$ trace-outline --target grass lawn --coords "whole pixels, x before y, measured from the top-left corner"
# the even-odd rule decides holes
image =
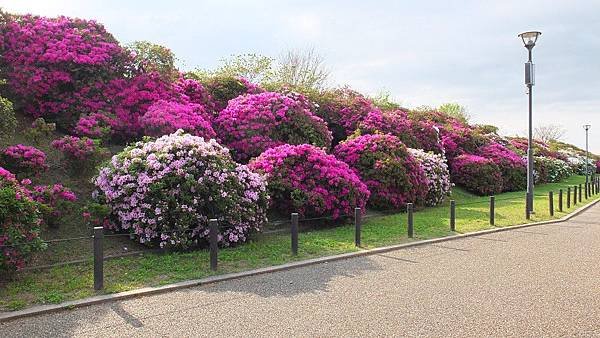
[[[89,253],[91,253],[91,241],[87,241],[71,251],[67,245],[58,246],[54,253],[58,257],[72,259],[75,251],[86,252],[87,263],[17,273],[11,279],[0,284],[0,311],[17,310],[34,304],[55,303],[99,294],[119,292],[147,286],[157,286],[184,280],[200,278],[215,274],[209,270],[208,252],[204,250],[182,253],[147,253],[105,261],[105,290],[98,292],[93,290],[93,271]],[[354,246],[354,227],[350,222],[345,225],[301,232],[299,239],[299,256],[291,256],[289,233],[257,234],[251,241],[236,248],[222,249],[219,253],[219,268],[216,274],[221,274],[280,264],[292,261],[361,250]],[[449,228],[449,201],[440,206],[416,211],[414,217],[415,239],[407,238],[407,222],[405,213],[385,215],[368,212],[364,219],[362,238],[363,248],[371,248],[417,240],[447,236],[453,234]],[[489,198],[473,196],[456,187],[452,199],[456,200],[456,233],[463,233],[492,228],[489,223]],[[555,218],[559,218],[586,204],[598,199],[600,194],[567,209],[565,196],[563,213],[558,211],[558,190],[586,182],[584,176],[574,176],[562,182],[537,186],[534,205],[536,212],[531,221],[550,220],[548,192],[555,191]],[[526,223],[524,212],[524,192],[513,192],[496,195],[495,225],[500,227]],[[109,248],[127,245],[133,248],[139,248],[134,242],[118,238],[106,244]]]

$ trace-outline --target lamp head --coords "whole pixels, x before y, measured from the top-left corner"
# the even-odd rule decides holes
[[[530,31],[526,32],[523,32],[517,36],[521,37],[525,47],[529,49],[534,47],[537,40],[541,32],[537,31]]]

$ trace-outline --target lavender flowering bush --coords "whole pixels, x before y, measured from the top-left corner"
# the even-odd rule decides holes
[[[369,204],[373,207],[379,209],[404,208],[408,202],[417,203],[423,202],[427,193],[428,181],[423,169],[401,141],[396,136],[390,135],[376,134],[372,135],[365,135],[350,139],[339,144],[334,150],[335,156],[349,165],[361,178],[371,193]]]
[[[347,164],[326,153],[321,149],[308,144],[298,145],[286,145],[288,144],[269,149],[251,162],[249,167],[266,175],[273,207],[280,212],[296,212],[306,217],[331,216],[335,219],[343,215],[351,215],[356,207],[364,208],[370,194],[366,186]]]
[[[288,96],[272,92],[267,92],[259,94],[241,96],[230,101],[228,106],[219,115],[215,122],[215,128],[218,132],[219,139],[232,150],[235,159],[242,162],[247,162],[250,158],[260,155],[264,150],[284,144],[312,144],[319,147],[329,148],[331,141],[331,135],[325,122],[308,110],[304,101],[296,100]]]
[[[409,149],[410,153],[418,160],[428,180],[428,185],[427,194],[425,198],[425,206],[434,206],[443,202],[451,194],[451,190],[453,185],[450,180],[450,174],[446,159],[443,155],[430,152],[426,152],[420,149]]]
[[[95,196],[98,201],[109,206],[113,230],[127,231],[136,236],[140,243],[156,244],[162,247],[187,248],[206,243],[208,236],[208,219],[218,218],[220,233],[217,239],[221,245],[228,246],[245,242],[252,231],[258,231],[267,220],[266,215],[268,200],[266,184],[262,176],[233,161],[227,149],[221,146],[213,139],[207,141],[200,137],[189,135],[180,130],[173,134],[164,136],[152,141],[138,142],[113,157],[109,165],[101,169],[94,181],[97,188]]]

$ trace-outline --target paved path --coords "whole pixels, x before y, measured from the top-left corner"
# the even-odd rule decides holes
[[[94,306],[0,324],[0,336],[178,336],[448,336],[600,336],[600,204],[566,223],[538,226],[440,243],[378,255],[353,259],[231,281],[164,294]]]

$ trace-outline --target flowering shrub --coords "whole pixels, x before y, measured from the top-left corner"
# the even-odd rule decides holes
[[[34,174],[38,174],[48,169],[46,162],[46,154],[42,151],[34,147],[17,144],[19,145],[10,146],[4,149],[0,155],[1,162],[4,167],[12,172],[22,174],[25,176],[29,176]]]
[[[0,95],[0,139],[4,139],[11,135],[15,129],[17,125],[17,121],[15,116],[12,102],[5,98]],[[0,85],[3,83],[0,81]]]
[[[423,202],[427,194],[428,180],[420,164],[412,155],[404,144],[396,137],[392,135],[374,134],[376,135],[365,135],[342,142],[334,150],[335,156],[349,165],[361,178],[371,193],[369,204],[375,208],[381,209],[398,208],[404,208],[408,202]]]
[[[8,83],[16,95],[23,101],[25,111],[34,116],[56,116],[66,125],[73,123],[80,112],[73,109],[74,98],[72,94],[100,79],[113,78],[122,74],[130,60],[130,55],[120,47],[117,41],[98,22],[64,17],[50,18],[28,15],[15,16],[0,28],[0,34],[4,48],[3,60],[6,65]]]
[[[480,156],[469,154],[464,154],[456,157],[451,164],[451,176],[453,181],[457,184],[462,186],[469,191],[479,195],[491,195],[499,193],[503,190],[502,181],[503,183],[501,171],[497,164],[492,160]]]
[[[56,123],[48,123],[42,118],[37,118],[31,125],[31,127],[25,132],[28,137],[32,139],[35,144],[40,144],[43,139],[51,136],[56,129]]]
[[[105,148],[100,147],[99,141],[90,139],[86,137],[81,138],[73,136],[64,136],[63,138],[53,141],[52,146],[62,152],[64,156],[69,162],[73,169],[88,169],[93,167],[105,157],[108,153]]]
[[[437,153],[442,153],[443,149],[439,137],[439,133],[431,121],[420,121],[409,119],[406,111],[402,110],[387,111],[381,112],[377,111],[371,111],[359,125],[360,134],[371,133],[369,134],[378,133],[390,134],[399,138],[406,146],[417,149],[423,149],[427,151],[433,151]]]
[[[451,194],[451,190],[453,185],[450,181],[450,174],[446,160],[443,155],[430,152],[426,152],[420,149],[409,149],[410,153],[418,160],[428,180],[427,194],[425,198],[425,205],[430,206],[434,206],[441,203]]]
[[[109,165],[101,169],[94,181],[97,189],[94,197],[111,208],[111,218],[116,230],[129,231],[137,237],[140,243],[153,243],[165,247],[185,248],[205,242],[208,236],[208,220],[215,217],[219,220],[220,233],[218,237],[219,243],[226,246],[246,241],[251,231],[260,229],[265,222],[268,199],[265,182],[261,176],[249,170],[246,166],[237,164],[231,158],[227,149],[221,146],[213,139],[206,141],[202,138],[189,135],[180,130],[175,133],[161,137],[154,141],[138,142],[113,157]]]
[[[102,141],[107,141],[110,137],[112,133],[112,126],[116,123],[114,118],[106,114],[100,113],[93,113],[93,114],[82,116],[77,123],[75,127],[75,131],[78,136],[104,140]]]
[[[264,90],[246,79],[229,76],[214,76],[205,81],[204,86],[212,98],[214,112],[217,113],[228,107],[228,101],[244,94],[256,94],[264,92]]]
[[[187,79],[181,76],[174,84],[174,89],[177,94],[181,97],[184,102],[199,104],[203,106],[207,113],[214,114],[216,109],[215,104],[211,95],[208,91],[199,81],[192,79]]]
[[[5,169],[0,167],[0,205],[3,205],[0,209],[0,271],[9,271],[21,269],[25,266],[27,258],[33,253],[44,249],[45,245],[39,236],[40,234],[40,205],[31,199],[29,191],[17,181],[14,175]]]
[[[152,105],[145,114],[141,117],[140,122],[145,135],[156,137],[169,134],[181,129],[193,135],[208,138],[215,138],[216,135],[209,121],[209,118],[202,105],[191,103],[181,103],[173,101],[168,101],[160,100]]]
[[[265,150],[274,147],[284,144],[312,144],[319,147],[329,148],[331,141],[331,135],[325,122],[303,106],[301,102],[296,101],[289,97],[273,92],[265,92],[265,93],[241,96],[230,101],[228,107],[220,113],[215,122],[216,128],[219,133],[219,139],[228,147],[233,150],[234,158],[239,161],[247,161],[251,158],[257,156]]]
[[[574,173],[578,175],[586,175],[587,170],[590,175],[594,173],[595,169],[595,164],[593,159],[588,159],[584,156],[576,154],[572,154],[571,156],[567,158],[567,161],[570,165]]]
[[[596,173],[600,174],[600,160],[597,160],[595,163]]]
[[[355,207],[364,208],[370,194],[367,187],[346,163],[338,160],[332,155],[326,154],[323,150],[309,144],[297,145],[290,145],[286,144],[267,150],[249,164],[250,168],[265,174],[267,178],[270,196],[275,209],[282,212],[297,212],[306,217],[331,216],[335,219],[341,216],[352,214]]]
[[[318,99],[319,108],[317,114],[325,120],[333,134],[333,144],[336,145],[356,130],[360,122],[366,119],[369,114],[381,114],[381,112],[373,103],[373,102],[359,93],[348,88],[340,88],[330,91],[321,93]]]
[[[573,173],[571,166],[567,163],[561,160],[548,157],[538,156],[534,156],[534,178],[536,183],[548,183],[559,182],[566,178],[570,177]]]
[[[503,183],[503,187],[505,191],[517,191],[526,189],[527,179],[527,165],[524,159],[516,153],[504,146],[498,143],[492,143],[478,148],[478,155],[482,156],[491,160],[498,165],[502,173]]]
[[[32,199],[37,202],[46,205],[48,208],[44,211],[43,216],[45,222],[49,227],[55,228],[59,225],[61,218],[64,214],[66,212],[72,209],[74,203],[77,199],[76,195],[70,190],[65,187],[61,184],[53,184],[55,185],[41,186],[35,186],[32,192]]]

